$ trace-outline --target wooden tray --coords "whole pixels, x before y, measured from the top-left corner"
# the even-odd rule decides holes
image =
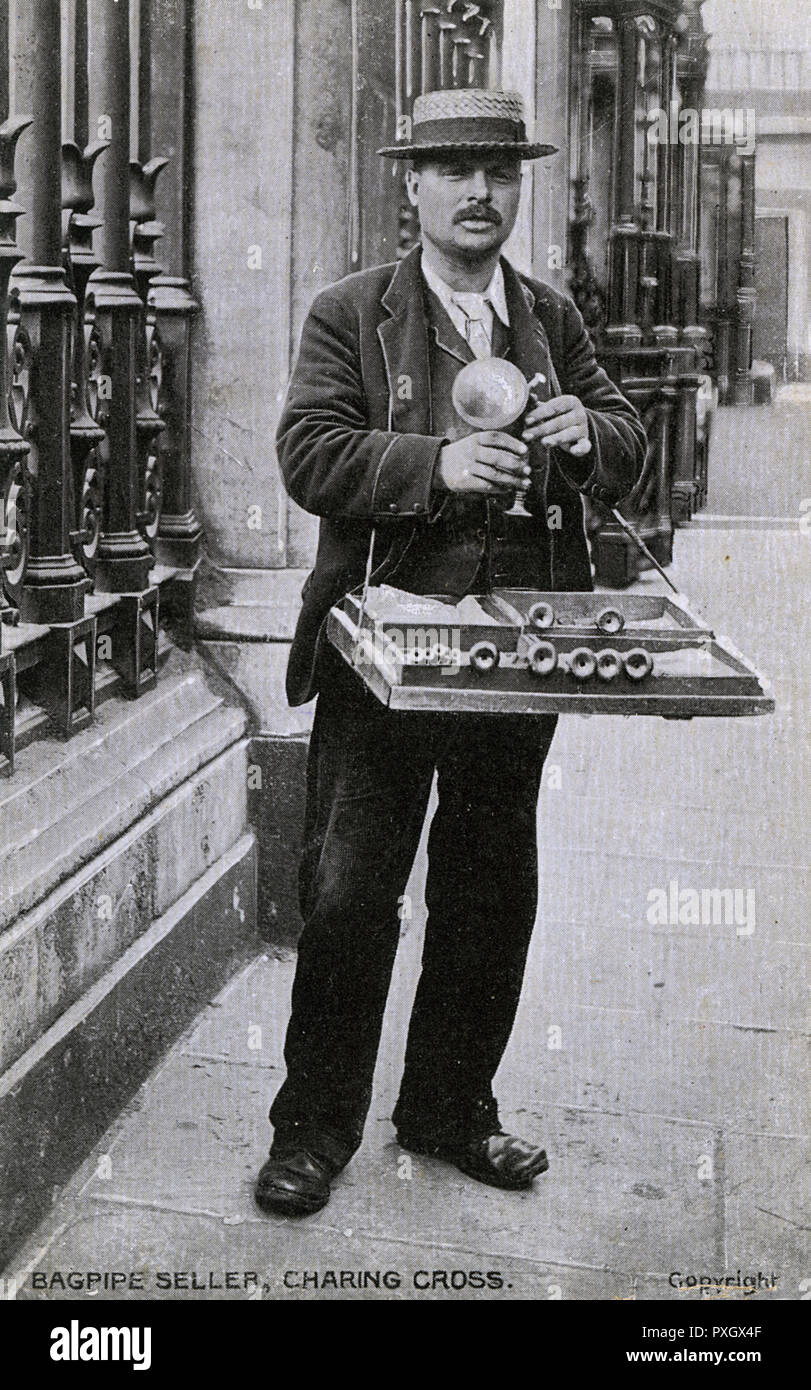
[[[380,701],[393,709],[442,712],[515,713],[649,714],[670,718],[737,716],[768,713],[775,709],[771,691],[752,666],[724,639],[719,639],[686,608],[665,595],[561,593],[503,589],[457,601],[441,596],[420,596],[383,586],[369,589],[362,608],[360,594],[351,594],[329,611],[327,638]]]

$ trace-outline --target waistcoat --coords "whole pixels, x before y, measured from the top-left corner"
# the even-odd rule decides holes
[[[436,516],[418,531],[389,582],[413,592],[444,594],[460,597],[467,593],[485,592],[495,585],[545,588],[549,586],[549,545],[547,528],[534,517],[504,516],[514,499],[511,493],[503,499],[446,494]],[[428,338],[431,434],[454,441],[473,431],[458,415],[452,403],[452,388],[457,373],[475,357],[465,339],[458,332],[438,298],[423,283],[423,292]],[[510,358],[510,330],[493,314],[493,355]],[[520,421],[505,433],[519,434]]]

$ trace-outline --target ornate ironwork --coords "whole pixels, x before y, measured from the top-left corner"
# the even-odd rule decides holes
[[[199,559],[202,529],[192,504],[190,444],[191,376],[190,351],[191,321],[198,308],[186,281],[180,277],[158,276],[151,281],[147,303],[160,329],[160,382],[156,384],[156,407],[165,421],[166,429],[159,442],[163,481],[163,504],[155,546],[156,556],[166,563],[192,570]]]
[[[123,596],[118,605],[112,637],[112,661],[122,678],[127,693],[134,697],[155,686],[157,677],[159,590],[154,586],[143,593]]]
[[[95,336],[92,297],[87,295],[88,280],[99,264],[92,245],[93,231],[101,225],[101,219],[92,212],[93,202],[92,172],[96,160],[109,143],[105,140],[95,142],[82,150],[72,141],[62,145],[62,202],[64,217],[65,264],[69,283],[76,297],[77,305],[72,331],[72,375],[70,431],[74,494],[76,513],[71,539],[75,554],[90,575],[94,572],[101,523],[103,480],[98,445],[104,440],[104,430],[98,423],[97,408],[90,410],[88,383],[91,343],[98,366],[98,345]]]
[[[110,6],[105,0],[89,0],[88,15],[95,41],[90,48],[90,95],[99,115],[110,119],[109,146],[100,157],[97,201],[102,222],[99,232],[99,248],[102,265],[91,274],[87,289],[93,300],[103,373],[110,381],[109,400],[99,396],[98,421],[105,430],[105,438],[98,447],[105,466],[103,497],[103,523],[96,557],[95,584],[98,591],[117,593],[144,591],[154,559],[137,525],[142,489],[137,420],[138,408],[137,385],[143,306],[133,283],[130,261],[130,185],[129,162],[130,104],[130,41],[128,8],[122,4]]]
[[[715,270],[711,282],[702,286],[703,303],[700,316],[712,343],[713,367],[721,404],[749,404],[753,401],[752,354],[752,332],[756,299],[754,283],[755,185],[755,153],[742,151],[732,144],[701,146],[701,171],[705,195],[703,202],[705,221],[702,234],[717,255],[708,257]]]
[[[159,591],[148,583],[154,548],[184,579],[184,596],[191,590],[202,530],[191,506],[189,447],[189,323],[196,307],[184,279],[162,276],[152,250],[163,229],[156,219],[155,181],[166,160],[148,158],[152,121],[151,13],[148,4],[138,6],[138,52],[130,54],[130,2],[103,0],[16,0],[16,23],[9,29],[7,0],[0,0],[0,122],[7,113],[9,95],[36,118],[15,113],[0,125],[0,602],[0,766],[6,775],[13,767],[17,689],[52,717],[50,726],[69,734],[92,720],[96,695],[96,642],[99,631],[113,636],[112,661],[124,690],[135,696],[154,684],[157,674]],[[184,36],[174,17],[160,27],[163,42],[178,59]],[[137,88],[137,160],[130,169],[130,92]],[[112,595],[85,614],[85,595],[91,587]],[[24,626],[10,643],[3,625],[23,618]],[[16,245],[16,218],[27,213]]]
[[[142,165],[136,161],[130,161],[130,217],[132,229],[132,269],[138,295],[144,307],[137,349],[136,424],[140,489],[140,502],[137,520],[142,534],[153,548],[158,532],[163,495],[162,459],[157,438],[166,427],[159,411],[162,376],[162,347],[154,310],[147,303],[150,282],[162,269],[154,257],[154,244],[163,234],[163,225],[155,219],[155,186],[157,178],[168,162],[166,158],[157,157]]]
[[[28,548],[28,476],[25,462],[30,449],[10,419],[8,399],[8,339],[4,335],[0,340],[0,477],[2,481],[2,514],[0,518],[0,570],[2,589],[14,602],[6,603],[0,590],[0,621],[15,622],[19,617],[18,603],[25,571]],[[31,123],[30,117],[17,117],[0,125],[0,310],[8,321],[8,292],[10,276],[21,255],[15,243],[15,222],[23,209],[11,199],[16,187],[14,161],[17,139]],[[4,719],[8,718],[8,690],[5,694]]]
[[[5,519],[5,530],[3,548],[3,587],[13,606],[7,617],[3,614],[5,621],[15,621],[13,614],[19,611],[29,552],[30,482],[23,455],[13,459],[6,472],[3,494],[3,507]]]
[[[163,454],[160,448],[159,436],[166,427],[162,414],[166,403],[162,400],[163,354],[161,340],[153,311],[147,306],[145,328],[146,397],[149,413],[138,414],[139,437],[144,451],[142,508],[139,519],[142,532],[153,550],[158,533],[163,503]]]
[[[39,623],[69,623],[83,617],[87,577],[71,551],[70,536],[74,513],[69,430],[71,337],[76,301],[65,280],[62,255],[60,143],[61,139],[61,34],[59,9],[48,0],[33,0],[18,8],[15,39],[19,56],[17,94],[37,115],[20,149],[19,179],[22,201],[28,210],[22,246],[26,259],[14,270],[12,280],[18,299],[19,317],[18,346],[24,336],[30,348],[31,363],[25,436],[31,447],[28,466],[31,481],[30,496],[29,552],[21,595],[22,618]]]
[[[16,686],[16,673],[14,656],[11,652],[0,656],[0,755],[5,761],[5,771],[8,776],[12,775],[14,770],[15,742]]]
[[[599,337],[605,323],[605,293],[596,276],[589,254],[589,230],[593,221],[593,207],[589,192],[589,178],[586,172],[574,180],[574,208],[570,225],[571,241],[571,268],[570,286],[573,296],[588,328],[594,337]]]
[[[92,721],[95,710],[95,673],[97,642],[97,621],[95,616],[89,616],[75,622],[53,626],[45,642],[46,657],[30,674],[29,684],[30,692],[35,701],[47,710],[57,729],[67,737],[87,726]]]

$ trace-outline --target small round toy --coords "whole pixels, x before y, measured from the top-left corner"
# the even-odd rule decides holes
[[[582,647],[574,649],[570,654],[569,661],[571,674],[579,681],[584,681],[589,679],[594,675],[597,664],[595,654],[588,648]]]
[[[530,608],[528,614],[528,621],[533,628],[538,631],[544,631],[552,627],[555,621],[555,614],[551,605],[546,602],[536,602]]]
[[[625,625],[625,619],[623,615],[619,610],[612,608],[606,608],[600,612],[596,620],[597,627],[604,633],[613,635],[622,631]]]
[[[619,653],[612,649],[605,649],[597,655],[596,668],[597,676],[602,680],[607,682],[616,678],[622,668],[622,661]]]
[[[498,664],[499,655],[497,646],[489,641],[479,641],[470,648],[470,664],[481,673],[486,674],[493,670]]]
[[[653,667],[653,660],[649,652],[645,648],[638,647],[630,650],[624,655],[623,664],[626,675],[631,680],[637,682],[644,680],[650,673]]]
[[[533,641],[529,648],[527,657],[529,666],[534,674],[541,677],[549,675],[557,668],[557,652],[553,644],[548,641]]]
[[[523,414],[529,400],[529,385],[524,375],[517,366],[503,358],[493,357],[471,362],[461,369],[455,378],[452,390],[453,405],[459,416],[476,430],[500,430],[513,423]]]

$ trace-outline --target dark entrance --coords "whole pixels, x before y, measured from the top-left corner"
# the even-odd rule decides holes
[[[785,381],[787,369],[788,311],[788,217],[784,214],[769,214],[756,217],[756,261],[758,276],[758,294],[755,320],[753,349],[755,358],[773,363],[779,380]]]

